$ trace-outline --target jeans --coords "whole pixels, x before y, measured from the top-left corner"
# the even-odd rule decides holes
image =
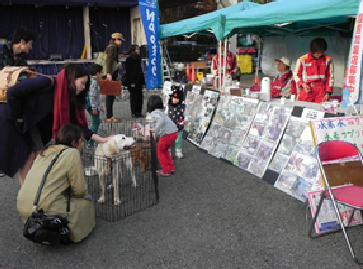
[[[92,119],[92,124],[91,129],[95,135],[96,134],[97,134],[99,128],[100,122],[100,112],[99,110],[97,115],[93,115],[92,109],[89,109],[87,110],[90,115]],[[94,141],[93,140],[89,140],[88,144],[90,145],[94,145]]]
[[[115,96],[106,96],[106,117],[108,118],[112,118],[113,116],[113,107]],[[118,70],[117,70],[112,73],[112,80],[115,81],[117,80],[118,72]]]

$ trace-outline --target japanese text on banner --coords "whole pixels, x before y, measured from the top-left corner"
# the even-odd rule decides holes
[[[145,35],[147,40],[147,45],[149,53],[148,64],[147,69],[146,86],[147,90],[150,90],[161,87],[161,77],[160,56],[159,33],[159,15],[158,0],[139,0],[140,11],[141,15],[142,22],[144,26]]]
[[[351,45],[351,52],[349,65],[347,70],[346,81],[349,91],[349,103],[356,103],[359,101],[360,95],[359,91],[361,82],[362,66],[362,60],[363,38],[363,7],[362,0],[360,0],[359,10],[355,25],[354,32],[353,41]]]

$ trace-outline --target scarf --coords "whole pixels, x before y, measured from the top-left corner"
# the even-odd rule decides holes
[[[58,73],[55,79],[56,82],[55,87],[54,102],[53,115],[53,119],[52,138],[55,138],[57,133],[62,126],[70,123],[70,102],[67,82],[65,68]],[[81,106],[76,101],[75,110],[77,122],[80,127],[88,127],[88,125],[85,113],[85,109]]]

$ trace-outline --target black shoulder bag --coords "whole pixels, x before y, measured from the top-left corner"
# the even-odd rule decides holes
[[[42,209],[38,210],[37,211],[37,207],[43,186],[44,186],[46,179],[52,167],[65,149],[60,151],[52,161],[49,165],[43,177],[37,192],[37,194],[33,204],[33,210],[32,214],[24,225],[23,236],[33,242],[37,243],[50,245],[59,244],[68,244],[71,242],[68,236],[69,234],[68,223],[67,218],[62,217],[58,215],[52,215],[48,216]],[[69,216],[70,208],[70,203],[71,189],[66,190],[69,192],[67,204],[67,216]]]

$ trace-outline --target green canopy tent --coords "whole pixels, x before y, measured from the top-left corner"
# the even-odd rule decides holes
[[[255,3],[245,2],[241,2],[243,3],[238,3],[226,8],[220,9],[210,13],[206,14],[193,18],[180,21],[175,23],[167,24],[162,25],[159,27],[160,39],[165,39],[171,37],[171,36],[182,35],[197,33],[207,33],[210,29],[215,35],[218,41],[219,40],[223,39],[224,31],[225,17],[227,14],[231,14],[235,13],[242,12],[249,9],[253,9],[262,6]]]
[[[263,5],[258,8],[232,14],[227,14],[226,17],[225,31],[223,37],[229,36],[239,32],[252,33],[258,33],[261,35],[306,35],[319,33],[320,34],[334,34],[337,32],[348,34],[351,30],[349,27],[349,21],[348,17],[352,15],[357,15],[359,2],[358,0],[306,0],[302,1],[284,0]]]

